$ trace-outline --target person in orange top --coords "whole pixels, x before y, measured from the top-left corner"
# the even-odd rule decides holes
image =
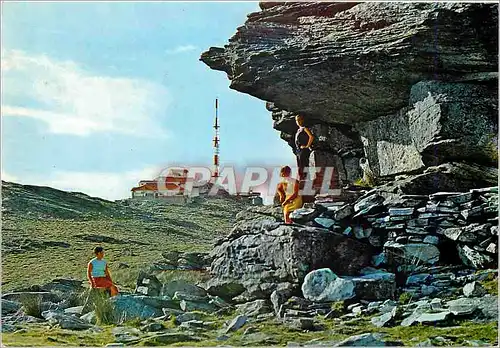
[[[280,175],[282,178],[281,182],[277,185],[277,190],[283,210],[285,223],[290,224],[292,223],[290,216],[291,212],[302,207],[303,203],[302,198],[299,194],[299,181],[291,177],[291,169],[288,165],[281,168]]]
[[[113,284],[107,263],[107,261],[103,259],[104,257],[104,249],[98,246],[94,250],[94,254],[97,256],[91,260],[88,264],[87,271],[87,277],[89,281],[91,288],[109,288],[111,296],[114,296],[118,294],[118,288]]]

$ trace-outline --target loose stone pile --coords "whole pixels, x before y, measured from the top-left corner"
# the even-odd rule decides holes
[[[162,253],[163,259],[156,262],[150,267],[150,271],[175,270],[205,270],[209,267],[211,260],[208,255],[208,253],[186,252],[171,251]]]
[[[374,190],[368,192],[353,203],[349,203],[333,196],[318,197],[313,205],[307,206],[292,213],[291,218],[295,222],[307,225],[321,227],[362,240],[384,251],[374,259],[374,266],[388,266],[401,269],[408,265],[427,264],[431,265],[441,261],[453,264],[461,261],[466,266],[477,268],[492,267],[496,265],[498,225],[498,187],[474,189],[466,193],[454,192],[437,193],[430,195],[396,195],[388,196]]]

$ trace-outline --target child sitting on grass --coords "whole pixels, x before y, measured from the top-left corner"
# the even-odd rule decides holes
[[[107,265],[107,261],[103,259],[104,255],[104,248],[99,246],[94,248],[94,254],[97,256],[91,260],[88,264],[87,275],[91,288],[103,288],[110,289],[110,295],[114,296],[118,294],[118,288],[113,284],[109,270]]]

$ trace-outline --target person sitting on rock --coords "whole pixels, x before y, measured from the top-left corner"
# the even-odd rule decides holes
[[[103,259],[104,255],[104,248],[99,246],[94,248],[94,254],[97,256],[91,260],[88,264],[87,271],[87,277],[89,281],[91,288],[104,288],[110,290],[110,295],[114,296],[118,294],[118,288],[113,284],[107,263],[107,261]]]
[[[302,207],[303,203],[302,198],[299,194],[299,181],[291,177],[291,168],[288,166],[283,166],[280,171],[280,175],[282,179],[278,185],[277,190],[283,210],[285,223],[290,224],[292,223],[290,216],[291,212]]]
[[[295,152],[299,174],[300,181],[305,178],[305,172],[304,168],[309,166],[309,159],[311,152],[310,147],[314,139],[314,137],[311,132],[308,128],[304,126],[304,117],[298,114],[295,118],[298,129],[295,136]]]

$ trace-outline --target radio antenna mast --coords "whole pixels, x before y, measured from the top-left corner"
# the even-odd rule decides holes
[[[215,134],[213,140],[214,153],[213,162],[214,169],[212,177],[217,178],[219,177],[219,156],[220,152],[219,145],[219,128],[220,128],[218,120],[218,98],[216,98],[215,101],[215,115],[214,132]]]

